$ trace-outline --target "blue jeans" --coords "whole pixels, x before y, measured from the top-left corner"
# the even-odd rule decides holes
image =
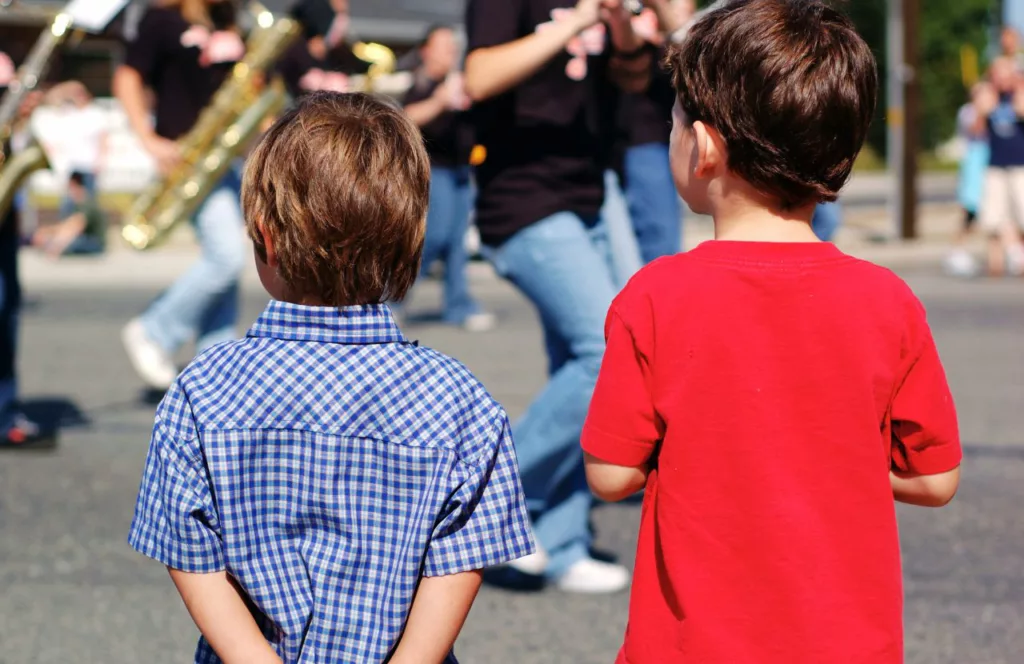
[[[65,219],[75,212],[77,205],[66,192],[61,201],[59,208],[59,215],[61,220]],[[87,193],[87,197],[91,200],[95,199],[97,193],[96,184],[96,175],[93,173],[87,173],[83,172],[83,186]]]
[[[627,148],[624,164],[626,185],[626,197],[642,259],[645,264],[663,256],[676,254],[682,250],[682,208],[669,165],[669,146],[662,143],[650,143]]]
[[[629,280],[644,265],[629,209],[617,175],[614,170],[606,170],[605,175],[605,200],[600,214],[604,221],[611,250],[614,280],[618,289],[623,288]]]
[[[247,254],[242,235],[244,224],[239,201],[240,182],[236,173],[230,172],[198,210],[193,220],[201,248],[201,259],[157,299],[140,318],[147,336],[171,355],[194,337],[198,353],[220,342],[234,339],[236,322],[239,314],[239,281]]]
[[[819,239],[826,242],[830,242],[841,225],[842,217],[842,210],[839,202],[831,202],[829,203],[821,203],[816,206],[814,214],[812,218],[812,229]]]
[[[592,497],[586,483],[579,440],[604,352],[603,324],[616,289],[612,275],[606,232],[602,223],[590,228],[575,214],[562,211],[521,230],[498,249],[487,251],[498,272],[510,281],[536,306],[543,329],[551,379],[516,425],[513,432],[524,487],[536,537],[550,556],[549,576],[558,576],[574,563],[588,556],[592,537],[588,523]]]
[[[450,168],[433,166],[431,172],[431,188],[423,256],[423,269],[427,270],[434,261],[441,259],[445,264],[445,274],[443,304],[443,318],[447,323],[460,324],[468,317],[479,312],[480,308],[470,294],[466,272],[468,257],[465,245],[465,240],[472,203],[472,187],[469,167]]]

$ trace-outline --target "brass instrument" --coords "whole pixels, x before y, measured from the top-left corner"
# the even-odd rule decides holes
[[[393,93],[386,85],[382,85],[388,77],[395,72],[397,61],[396,55],[390,48],[378,43],[361,41],[352,45],[352,51],[356,58],[370,64],[367,74],[351,77],[351,91],[356,92],[379,93],[388,94]]]
[[[259,129],[264,119],[283,107],[287,95],[278,81],[263,87],[262,75],[283,53],[300,33],[299,23],[291,19],[275,17],[269,12],[259,7],[256,26],[247,40],[245,57],[239,62],[203,111],[192,129],[179,142],[183,159],[173,173],[149,186],[135,202],[127,214],[121,237],[136,250],[145,250],[155,246],[165,239],[178,224],[190,218]]]
[[[47,29],[39,37],[0,103],[0,143],[4,148],[0,153],[0,219],[4,218],[9,210],[16,192],[31,173],[48,167],[48,159],[41,146],[34,140],[24,149],[8,159],[4,156],[6,148],[14,132],[19,110],[27,95],[37,88],[45,77],[54,53],[68,37],[73,21],[70,15],[62,12],[55,16]]]

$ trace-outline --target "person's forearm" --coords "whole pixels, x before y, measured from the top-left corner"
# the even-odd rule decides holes
[[[224,664],[282,664],[282,660],[270,646],[249,610],[239,588],[225,572],[206,574],[195,574],[169,569],[170,574],[189,612],[200,631]]]
[[[569,41],[581,31],[581,27],[577,21],[572,18],[554,22],[549,28],[505,44],[474,50],[467,57],[464,77],[466,93],[475,102],[493,98],[511,90],[532,76],[567,47]]]
[[[140,138],[149,136],[153,133],[145,97],[145,87],[139,73],[130,67],[122,66],[116,70],[112,83],[113,92],[123,108],[132,130]]]
[[[481,585],[482,575],[479,570],[447,576],[422,578],[411,608],[404,632],[389,664],[441,664],[453,647]]]
[[[890,472],[890,481],[895,501],[918,506],[929,507],[941,507],[947,505],[955,495],[959,484],[959,467],[951,471],[945,473],[934,475],[911,476]]]
[[[662,33],[666,35],[671,35],[676,32],[684,26],[686,22],[680,14],[673,6],[672,0],[645,0],[645,5],[649,7],[654,11],[659,23],[659,28]]]
[[[422,101],[411,104],[405,107],[405,112],[418,127],[422,127],[430,123],[442,115],[446,109],[448,109],[444,99],[435,95]]]

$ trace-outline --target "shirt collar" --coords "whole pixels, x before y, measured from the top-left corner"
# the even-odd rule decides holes
[[[330,307],[307,306],[272,300],[248,333],[249,337],[357,345],[374,344],[403,343],[405,339],[394,320],[390,308],[385,304],[344,307],[340,308]]]

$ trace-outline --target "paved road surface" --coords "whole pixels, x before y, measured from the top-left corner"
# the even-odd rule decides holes
[[[132,553],[124,542],[151,425],[153,405],[146,402],[118,345],[119,326],[157,292],[152,279],[128,276],[119,283],[90,279],[86,268],[73,284],[54,279],[29,286],[22,361],[24,394],[37,413],[62,419],[67,429],[56,453],[0,454],[0,664],[166,664],[189,661],[195,633],[162,568]],[[1024,652],[1024,509],[1024,282],[955,282],[916,267],[906,275],[927,304],[961,411],[968,456],[963,491],[953,506],[943,511],[900,510],[908,597],[906,612],[908,661],[913,664],[1018,664]],[[458,648],[465,663],[610,664],[620,641],[626,609],[626,597],[576,597],[557,593],[517,594],[486,588],[478,602]],[[500,330],[476,337],[427,323],[409,329],[410,334],[465,361],[515,416],[542,382],[544,366],[536,323],[530,310],[514,291],[486,276],[473,285],[486,304],[504,319]],[[637,505],[603,507],[596,515],[600,546],[630,561],[637,522]],[[427,309],[438,301],[435,284],[419,289],[412,309]],[[265,299],[250,287],[245,300],[245,321],[254,320]]]

